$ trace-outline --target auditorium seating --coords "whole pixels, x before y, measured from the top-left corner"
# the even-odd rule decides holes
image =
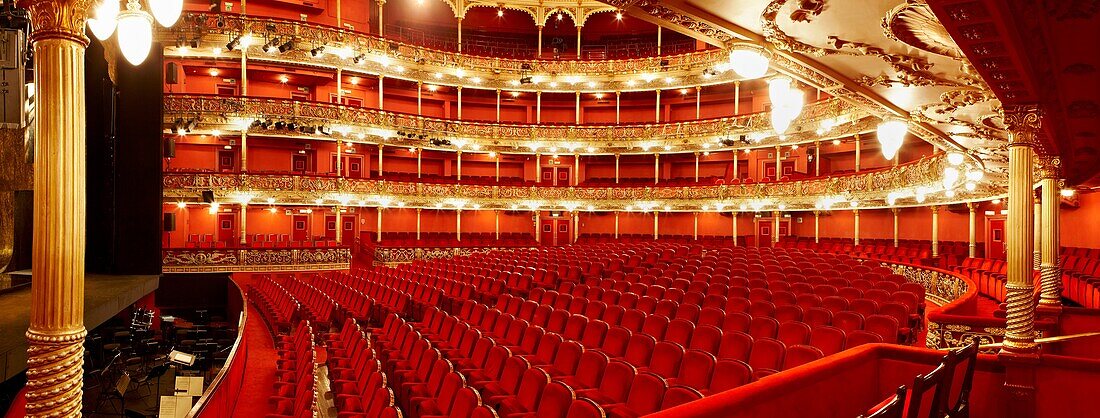
[[[560,417],[641,416],[762,379],[858,345],[877,342],[910,343],[919,326],[925,291],[876,262],[794,248],[737,248],[650,242],[646,243],[611,243],[497,251],[351,271],[262,277],[254,288],[258,307],[276,323],[309,319],[326,350],[336,408],[340,417],[379,416],[384,410],[415,417],[517,416]],[[301,351],[302,324],[280,340]],[[309,354],[294,354],[289,359],[306,358]]]

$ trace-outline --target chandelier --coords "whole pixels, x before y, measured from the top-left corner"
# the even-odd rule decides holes
[[[148,8],[152,14],[143,10],[138,0],[127,0],[126,9],[121,11],[118,0],[105,0],[93,9],[93,16],[88,19],[88,27],[96,38],[102,41],[108,39],[117,29],[118,35],[117,40],[123,56],[133,65],[139,65],[147,58],[152,42],[154,20],[162,26],[171,27],[178,19],[183,9],[183,0],[147,0]]]
[[[908,129],[906,121],[895,119],[892,119],[881,122],[877,129],[877,138],[880,143],[883,157],[888,160],[893,159],[897,154],[903,142]]]
[[[771,120],[773,128],[778,135],[783,135],[789,128],[791,124],[799,115],[803,107],[804,99],[802,91],[792,87],[792,81],[789,77],[783,76],[777,76],[768,81],[769,85],[769,94],[772,106],[771,113]]]
[[[746,47],[736,47],[730,51],[729,58],[730,68],[740,76],[747,79],[754,79],[759,78],[765,75],[769,68],[769,58],[759,50]]]

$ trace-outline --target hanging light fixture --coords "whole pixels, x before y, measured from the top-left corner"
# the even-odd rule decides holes
[[[954,167],[946,167],[944,170],[944,175],[942,181],[945,189],[951,189],[955,187],[955,183],[960,179],[960,173],[958,169]]]
[[[147,58],[152,42],[152,17],[147,13],[141,10],[141,7],[137,0],[128,0],[127,9],[119,14],[117,21],[118,43],[123,56],[133,65],[139,65]]]
[[[948,162],[952,165],[959,165],[964,161],[965,157],[962,153],[956,152],[952,152],[947,154],[947,158]]]
[[[179,19],[183,6],[183,0],[147,0],[151,12],[157,23],[165,27],[171,27]]]
[[[769,80],[769,95],[772,103],[771,116],[772,125],[777,134],[781,135],[785,133],[793,121],[797,118],[801,111],[804,103],[804,99],[802,91],[792,87],[792,81],[789,77],[783,76],[778,76]]]
[[[756,49],[745,47],[736,47],[729,53],[729,59],[730,67],[740,76],[747,79],[756,79],[764,76],[769,68],[769,58],[760,51]]]
[[[893,159],[897,154],[904,140],[907,130],[907,124],[904,120],[890,119],[884,121],[878,126],[877,133],[878,140],[881,146],[883,157],[888,160]]]
[[[183,4],[182,0],[147,0],[149,8],[153,15],[142,9],[139,0],[127,0],[125,11],[119,11],[119,5],[117,0],[106,0],[94,8],[94,17],[88,19],[88,25],[94,36],[101,41],[110,37],[117,28],[119,48],[127,61],[134,65],[140,65],[148,56],[152,43],[154,17],[159,24],[166,27],[173,25],[178,19],[182,11]]]
[[[117,1],[107,0],[97,6],[93,11],[93,16],[87,20],[88,27],[96,38],[102,41],[110,37],[114,32],[119,12],[119,4]]]

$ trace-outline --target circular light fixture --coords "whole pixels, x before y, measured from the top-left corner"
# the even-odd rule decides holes
[[[947,167],[944,170],[943,183],[944,189],[950,189],[954,187],[960,176],[960,173],[958,169],[954,167]]]
[[[183,0],[147,0],[151,12],[157,23],[165,27],[171,27],[179,18],[183,8]]]
[[[956,193],[954,190],[949,190],[945,191],[945,196],[949,198],[951,198],[955,197]]]
[[[897,154],[904,140],[907,130],[907,125],[906,121],[895,119],[886,120],[879,124],[877,131],[877,136],[881,146],[883,157],[888,160],[893,159]]]
[[[952,165],[956,165],[956,166],[960,164],[964,161],[965,157],[962,153],[954,152],[950,152],[952,153],[948,153],[947,158],[948,162]]]
[[[971,181],[980,181],[984,176],[984,172],[980,170],[969,170],[966,174],[966,178]]]
[[[152,44],[152,34],[153,18],[147,13],[141,10],[137,0],[130,0],[127,5],[127,10],[119,14],[117,27],[118,35],[117,39],[121,52],[128,62],[134,65],[140,65],[147,57]]]
[[[976,190],[977,186],[977,184],[972,182],[968,182],[965,184],[965,188],[969,191],[973,191]]]
[[[789,77],[783,76],[779,76],[773,78],[768,81],[769,87],[769,95],[772,103],[771,116],[772,125],[777,134],[781,134],[785,133],[792,123],[798,116],[802,109],[804,101],[803,95],[801,91],[792,87],[792,81]]]
[[[768,57],[758,50],[744,47],[731,49],[729,56],[730,67],[740,76],[747,79],[754,79],[762,77],[767,73],[770,63]]]
[[[93,16],[87,20],[88,27],[96,38],[102,41],[107,39],[114,33],[117,23],[117,19],[119,12],[119,4],[117,0],[105,0],[93,9]]]

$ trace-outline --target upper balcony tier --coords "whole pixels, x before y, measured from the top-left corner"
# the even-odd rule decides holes
[[[531,59],[485,56],[435,49],[339,27],[280,18],[192,12],[184,15],[174,28],[159,28],[158,39],[165,47],[166,56],[175,58],[192,57],[241,61],[244,54],[250,62],[280,65],[302,65],[353,74],[391,77],[475,89],[583,93],[642,91],[689,88],[737,82],[744,79],[731,70],[729,51],[722,49],[707,49],[677,54],[627,59]],[[746,48],[758,48],[750,43]]]
[[[323,206],[327,205],[386,206],[462,209],[596,210],[687,211],[728,210],[779,211],[899,207],[989,199],[990,189],[967,190],[955,184],[945,185],[942,176],[949,163],[942,154],[886,169],[818,179],[764,183],[698,186],[558,187],[509,186],[467,184],[442,184],[319,176],[285,175],[256,175],[223,173],[165,173],[163,188],[166,201],[199,201],[203,191],[212,191],[217,198],[229,202],[266,201],[283,205]]]
[[[309,101],[204,95],[166,94],[164,98],[164,114],[166,129],[174,133],[186,132],[196,134],[229,133],[253,131],[265,136],[304,139],[338,139],[350,143],[368,143],[424,149],[514,153],[623,154],[642,154],[680,152],[700,152],[808,144],[872,132],[879,122],[878,118],[850,106],[841,100],[834,98],[808,104],[785,136],[774,136],[768,111],[729,117],[670,123],[557,125],[461,121]]]

